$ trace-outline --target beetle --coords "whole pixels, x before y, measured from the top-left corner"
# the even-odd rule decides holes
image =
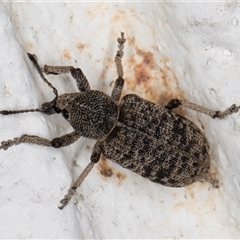
[[[99,161],[101,154],[125,168],[130,170],[153,182],[170,187],[184,187],[198,181],[209,181],[217,188],[217,181],[209,176],[210,162],[208,142],[200,129],[190,120],[173,112],[172,109],[182,106],[208,115],[213,118],[218,118],[222,119],[231,114],[238,111],[240,107],[234,104],[223,112],[210,110],[188,101],[173,99],[161,106],[146,100],[135,94],[127,94],[120,101],[122,90],[124,85],[122,61],[125,40],[123,32],[118,40],[118,50],[115,58],[115,62],[118,76],[110,96],[98,90],[91,90],[87,79],[81,69],[70,66],[50,66],[46,65],[41,69],[35,55],[28,53],[29,58],[44,81],[53,90],[55,97],[52,101],[43,103],[41,108],[20,110],[1,110],[0,114],[4,115],[37,111],[44,114],[52,114],[61,113],[73,128],[73,132],[50,140],[37,136],[25,134],[12,140],[2,141],[0,148],[5,150],[14,145],[22,143],[30,143],[57,148],[68,146],[77,140],[82,136],[96,140],[90,159],[91,161],[72,185],[68,192],[60,202],[60,209],[64,208],[95,164]],[[55,74],[70,73],[76,81],[79,92],[58,95],[58,91],[45,77],[43,73],[48,74]]]

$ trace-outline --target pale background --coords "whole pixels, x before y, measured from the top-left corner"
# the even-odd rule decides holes
[[[240,3],[229,1],[215,3],[130,3],[126,2],[84,3],[6,3],[0,3],[0,89],[1,109],[19,109],[40,107],[43,102],[52,100],[54,96],[51,89],[42,81],[27,57],[26,52],[35,53],[38,57],[40,64],[71,65],[81,67],[90,82],[92,89],[98,89],[110,94],[116,75],[114,59],[117,49],[116,40],[122,30],[127,38],[123,60],[126,81],[124,93],[133,92],[154,102],[161,103],[175,97],[186,99],[215,110],[224,110],[233,103],[240,104],[240,23]],[[171,238],[240,238],[240,232],[240,113],[235,114],[224,120],[214,120],[205,115],[182,109],[181,113],[196,123],[203,131],[210,143],[212,160],[215,165],[222,183],[220,189],[216,190],[206,183],[196,183],[186,188],[174,189],[152,183],[108,161],[101,161],[88,176],[68,206],[61,212],[57,207],[72,182],[89,162],[90,155],[95,141],[83,138],[66,148],[55,149],[27,144],[15,146],[6,151],[0,150],[0,238]],[[70,132],[71,128],[66,121],[57,115],[47,116],[36,113],[27,113],[18,115],[0,116],[0,141],[15,138],[25,133],[38,135],[50,139]],[[47,77],[58,89],[60,93],[77,91],[74,80],[68,75]]]

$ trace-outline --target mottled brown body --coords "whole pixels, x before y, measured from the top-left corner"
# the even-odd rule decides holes
[[[80,68],[75,68],[71,66],[51,66],[45,65],[43,69],[38,65],[36,56],[28,53],[28,56],[33,63],[41,77],[48,86],[53,89],[55,96],[54,100],[42,104],[41,108],[20,110],[2,110],[0,113],[3,115],[37,111],[45,114],[54,114],[61,113],[73,128],[73,132],[64,135],[50,140],[37,136],[25,134],[12,140],[2,141],[0,148],[6,150],[10,147],[22,143],[30,143],[44,146],[57,148],[67,146],[78,140],[82,136],[97,140],[95,144],[91,155],[90,162],[84,170],[72,185],[68,192],[61,201],[60,209],[64,208],[93,167],[99,160],[102,154],[111,160],[153,182],[172,187],[183,187],[200,180],[204,180],[209,181],[216,186],[217,182],[208,176],[208,172],[210,168],[209,149],[208,142],[199,128],[189,120],[173,112],[172,109],[181,105],[193,110],[206,114],[214,118],[223,118],[233,113],[238,111],[240,107],[234,104],[223,112],[211,110],[187,101],[174,99],[162,106],[143,99],[137,95],[131,94],[125,96],[120,100],[124,82],[123,75],[124,73],[121,60],[125,41],[124,34],[121,32],[121,38],[118,38],[118,49],[115,59],[118,77],[116,80],[111,96],[96,90],[91,90],[87,79]],[[45,77],[43,72],[47,74],[55,74],[70,73],[75,80],[79,91],[78,93],[69,93],[58,96],[58,91]]]
[[[102,153],[108,158],[122,166],[156,183],[171,187],[183,187],[199,180],[204,180],[210,167],[209,154],[209,144],[199,128],[189,120],[164,107],[158,105],[143,99],[136,95],[131,94],[125,96],[120,104],[120,114],[117,125],[107,138],[102,144]]]

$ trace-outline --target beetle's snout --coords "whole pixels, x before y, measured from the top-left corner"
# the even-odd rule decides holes
[[[54,113],[59,113],[62,111],[56,107],[56,98],[55,98],[50,102],[46,102],[42,104],[42,109],[41,107],[42,113],[49,115],[56,114]]]

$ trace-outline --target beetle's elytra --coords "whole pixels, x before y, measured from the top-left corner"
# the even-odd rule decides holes
[[[210,110],[189,102],[176,99],[174,99],[162,106],[143,99],[137,95],[131,94],[126,95],[120,100],[121,95],[124,84],[122,63],[123,51],[125,41],[124,34],[121,32],[121,38],[118,38],[118,49],[115,59],[118,77],[116,80],[111,96],[96,90],[90,90],[90,86],[87,79],[81,69],[70,66],[52,66],[44,65],[43,71],[38,64],[36,56],[28,53],[28,56],[34,65],[41,77],[48,86],[53,89],[55,96],[54,100],[42,104],[41,108],[20,110],[4,110],[0,111],[2,115],[39,111],[44,114],[52,114],[61,113],[64,118],[69,122],[73,129],[71,133],[50,140],[35,136],[25,134],[12,140],[4,141],[1,143],[0,148],[5,150],[14,145],[22,143],[30,143],[57,148],[67,146],[79,139],[82,136],[97,140],[92,153],[90,162],[74,183],[61,202],[60,209],[65,207],[77,189],[96,163],[99,161],[101,154],[122,166],[156,183],[171,187],[183,187],[200,180],[206,180],[215,183],[214,179],[211,179],[208,174],[210,168],[209,145],[205,137],[199,128],[189,120],[173,112],[172,109],[182,105],[193,110],[204,113],[214,118],[223,118],[239,110],[239,106],[233,105],[223,112]],[[79,92],[59,95],[57,90],[45,77],[43,73],[48,74],[55,74],[70,73],[76,81]]]

